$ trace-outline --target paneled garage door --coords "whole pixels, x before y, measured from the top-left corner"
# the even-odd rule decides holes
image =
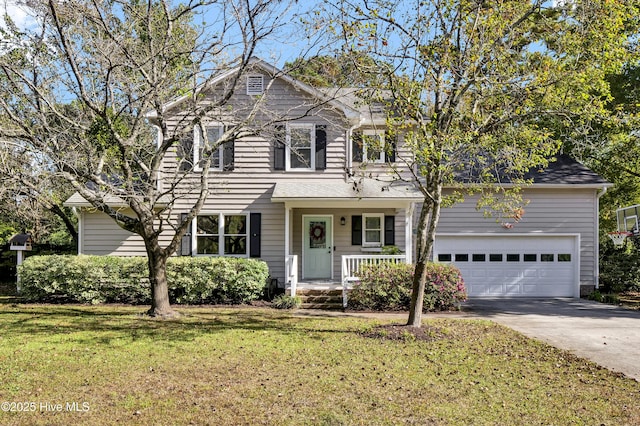
[[[575,297],[579,295],[578,272],[579,259],[578,240],[577,236],[467,236],[437,235],[434,249],[434,257],[437,261],[454,263],[461,271],[467,288],[468,295],[472,297]]]

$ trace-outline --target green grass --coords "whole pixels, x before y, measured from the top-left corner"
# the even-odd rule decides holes
[[[488,321],[430,319],[425,322],[427,341],[415,339],[403,332],[398,340],[369,337],[381,321],[350,317],[309,317],[272,309],[178,308],[185,316],[177,320],[161,321],[139,316],[143,308],[111,306],[0,305],[0,402],[35,403],[35,412],[0,412],[1,425],[136,424],[152,425],[207,424],[339,425],[344,424],[586,424],[640,424],[640,384]],[[66,402],[76,402],[84,412],[67,411]],[[47,410],[47,404],[62,404],[62,412]]]

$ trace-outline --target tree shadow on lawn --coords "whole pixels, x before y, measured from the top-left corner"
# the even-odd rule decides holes
[[[193,308],[176,309],[183,315],[173,319],[154,319],[143,314],[145,307],[103,305],[99,306],[71,305],[32,305],[6,304],[0,307],[0,333],[17,337],[45,337],[49,335],[74,335],[70,339],[82,344],[107,344],[112,341],[124,339],[162,341],[167,343],[192,341],[200,337],[235,330],[254,332],[274,331],[283,334],[297,334],[304,333],[313,338],[315,333],[354,333],[354,329],[333,327],[330,321],[294,317],[291,313],[263,308],[221,307]]]

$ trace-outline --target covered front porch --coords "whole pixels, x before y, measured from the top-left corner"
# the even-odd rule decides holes
[[[341,256],[341,264],[342,266],[340,279],[313,279],[299,280],[297,273],[298,255],[288,255],[286,261],[287,281],[285,290],[288,295],[296,296],[298,292],[317,291],[330,293],[340,291],[342,296],[342,306],[346,309],[348,298],[348,293],[354,283],[359,281],[358,271],[361,265],[366,264],[376,264],[384,262],[401,263],[411,263],[410,257],[406,253],[397,255],[345,255]]]
[[[352,283],[358,279],[358,268],[364,263],[393,262],[413,262],[413,215],[415,204],[423,199],[418,192],[405,185],[385,185],[381,182],[371,180],[365,184],[361,182],[359,188],[348,182],[323,183],[318,185],[304,184],[276,184],[271,202],[284,203],[284,231],[285,291],[294,296],[301,289],[311,289],[342,290],[345,304],[347,291]]]

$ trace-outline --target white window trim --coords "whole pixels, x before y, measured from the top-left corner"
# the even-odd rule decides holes
[[[261,74],[249,74],[246,78],[246,94],[250,96],[256,96],[264,94],[264,76]],[[254,84],[250,84],[250,80],[260,78],[259,89],[257,89],[258,86]]]
[[[315,147],[316,143],[315,136],[316,133],[315,128],[315,124],[311,123],[287,123],[286,128],[286,140],[285,163],[285,171],[291,171],[312,172],[316,170],[315,157]],[[296,167],[298,168],[291,167],[291,156],[292,152],[291,145],[291,129],[306,129],[310,130],[310,167]]]
[[[194,171],[202,171],[202,167],[200,165],[200,147],[203,142],[201,138],[200,126],[194,127],[193,148]],[[219,162],[218,166],[212,166],[208,169],[211,171],[222,171],[224,159],[223,158],[223,145],[221,144],[217,147],[219,155]],[[203,126],[203,130],[206,132],[208,128],[215,127],[220,128],[220,134],[223,134],[224,130],[224,124],[217,122],[212,122]]]
[[[383,247],[384,245],[385,228],[384,215],[383,213],[362,213],[362,247]],[[367,229],[366,224],[366,218],[376,217],[380,219],[380,242],[367,242],[366,237],[366,233]]]
[[[362,131],[363,139],[363,162],[380,164],[385,163],[386,159],[385,132],[384,130],[374,129],[366,129]],[[371,137],[379,137],[381,146],[380,152],[378,158],[373,159],[369,159],[368,154],[368,145],[366,142],[366,136]]]
[[[230,212],[225,213],[215,212],[210,213],[204,212],[200,212],[193,220],[191,225],[192,229],[192,256],[197,257],[228,257],[249,258],[250,250],[250,213],[240,212],[236,213]],[[224,237],[229,234],[224,234],[224,222],[225,216],[245,216],[246,230],[246,252],[244,255],[224,254]],[[218,216],[218,254],[199,254],[197,244],[198,236],[207,235],[212,235],[210,234],[197,234],[197,220],[199,216]]]

